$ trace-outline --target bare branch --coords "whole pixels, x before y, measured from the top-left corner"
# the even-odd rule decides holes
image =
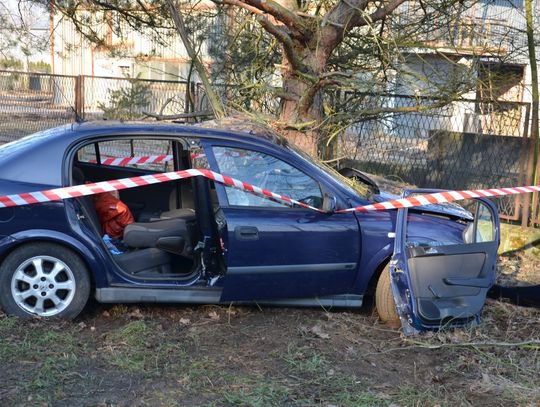
[[[293,41],[289,34],[282,28],[271,23],[267,18],[262,15],[257,16],[257,20],[266,31],[271,34],[282,44],[284,51],[287,56],[287,59],[295,71],[306,74],[309,72],[309,67],[302,62],[299,58],[296,51],[295,52]]]
[[[287,8],[272,0],[245,0],[245,3],[262,11],[269,14],[277,20],[289,28],[293,37],[298,38],[305,38],[309,36],[310,32],[303,19],[303,18]]]
[[[215,116],[219,119],[225,116],[224,109],[222,103],[211,84],[207,74],[206,69],[201,61],[190,40],[185,26],[183,18],[173,0],[167,0],[173,20],[175,24],[178,33],[182,40],[186,50],[194,66],[198,73],[205,90],[210,103],[214,112]]]
[[[242,1],[238,0],[211,0],[216,4],[221,5],[225,5],[236,6],[244,9],[254,14],[255,14],[259,15],[264,13],[263,11],[256,8],[247,4]]]
[[[199,111],[188,113],[177,114],[169,115],[157,114],[145,111],[141,112],[148,117],[154,118],[157,120],[168,120],[189,119],[206,118],[211,117],[214,115],[212,111]]]

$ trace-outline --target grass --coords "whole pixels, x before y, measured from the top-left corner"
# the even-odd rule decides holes
[[[262,407],[283,406],[288,404],[288,397],[289,389],[281,385],[271,382],[269,382],[263,378],[262,378],[254,383],[245,383],[241,388],[228,392],[224,393],[224,401],[234,406],[243,406]]]
[[[299,347],[295,344],[291,343],[287,348],[287,352],[283,358],[292,370],[300,374],[313,375],[321,375],[327,367],[328,363],[324,356],[306,346],[302,347]]]
[[[140,374],[146,377],[156,376],[160,376],[175,368],[171,361],[177,361],[184,358],[186,354],[181,345],[167,338],[151,324],[142,320],[138,320],[129,322],[125,325],[113,330],[106,336],[102,350],[108,355],[107,363],[123,371]]]
[[[540,312],[498,303],[489,303],[480,327],[422,335],[408,340],[378,323],[375,317],[354,313],[340,312],[321,314],[320,310],[235,308],[234,313],[224,307],[204,308],[115,306],[72,323],[17,320],[0,316],[0,405],[199,406],[332,406],[347,407],[370,406],[422,406],[487,405],[522,406],[540,403],[538,380],[540,369],[540,347],[452,346],[470,342],[519,342],[540,337]],[[319,325],[321,335],[302,328]],[[446,345],[439,349],[426,349],[434,345]]]
[[[407,384],[399,387],[396,395],[392,397],[392,402],[398,405],[409,406],[424,406],[426,407],[431,406],[435,407],[436,406],[444,407],[459,404],[459,399],[457,398],[452,401],[448,401],[448,396],[445,389],[441,386],[439,387],[435,386],[431,388],[426,388],[422,386]],[[466,400],[461,399],[461,404],[466,404]]]
[[[30,394],[32,399],[37,402],[49,402],[62,396],[64,385],[68,384],[74,379],[68,374],[78,363],[77,353],[84,351],[85,346],[80,344],[74,336],[76,329],[72,324],[58,323],[50,323],[22,322],[15,318],[0,317],[0,365],[5,369],[16,369],[21,367],[31,370],[32,374],[19,381],[15,388],[23,394]]]

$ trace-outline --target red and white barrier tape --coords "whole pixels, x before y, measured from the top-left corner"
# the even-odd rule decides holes
[[[168,154],[168,155],[162,154],[164,155],[137,156],[129,157],[107,157],[100,160],[102,165],[117,166],[139,165],[144,164],[164,163],[168,162],[173,161],[173,155]],[[190,157],[193,159],[200,158],[206,155],[202,153],[191,153]],[[91,160],[90,163],[95,163],[97,160]]]
[[[173,155],[152,155],[150,156],[126,157],[110,157],[101,159],[101,164],[105,165],[116,166],[122,166],[144,164],[157,163],[161,163],[168,162],[173,160]]]
[[[288,197],[206,169],[189,169],[185,170],[112,180],[40,191],[0,196],[0,208],[28,205],[39,203],[50,202],[113,191],[126,189],[198,176],[202,176],[215,181],[256,195],[283,202],[289,205],[295,205],[320,212],[324,211]],[[495,197],[525,193],[540,192],[540,186],[525,186],[525,187],[439,192],[408,197],[390,201],[351,208],[336,211],[336,213],[377,211],[444,203],[460,200],[483,197]]]
[[[0,196],[0,208],[28,205],[39,203],[50,202],[113,191],[126,189],[198,176],[202,176],[226,185],[264,197],[282,202],[291,205],[296,205],[321,212],[321,210],[283,195],[278,194],[267,190],[206,169],[190,169],[186,170],[119,179],[53,189],[33,192]]]
[[[540,192],[540,186],[526,186],[524,187],[505,188],[476,190],[448,191],[418,195],[405,198],[357,207],[341,210],[336,212],[349,212],[353,211],[364,212],[395,209],[422,206],[433,204],[447,203],[460,200],[484,197],[498,197],[508,195],[527,193]]]

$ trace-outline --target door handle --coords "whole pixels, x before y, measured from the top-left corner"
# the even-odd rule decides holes
[[[258,230],[256,227],[246,226],[239,226],[234,229],[235,236],[237,240],[258,240],[259,236],[258,235]]]

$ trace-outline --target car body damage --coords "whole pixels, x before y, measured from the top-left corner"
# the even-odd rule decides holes
[[[80,196],[56,202],[0,209],[0,304],[8,314],[74,318],[83,308],[90,294],[102,302],[247,303],[335,307],[358,307],[380,282],[390,260],[391,283],[399,316],[406,332],[476,321],[493,278],[499,227],[497,214],[490,201],[476,200],[477,207],[444,204],[397,211],[356,212],[350,209],[383,201],[393,198],[366,175],[353,172],[355,183],[324,164],[310,158],[280,138],[170,124],[94,122],[56,128],[0,147],[0,195],[26,192],[195,169],[206,169],[291,198],[303,205],[287,205],[200,176],[119,190],[117,198],[131,211],[135,222],[128,225],[113,243],[107,235],[90,196]],[[155,163],[133,158],[152,155],[167,156],[169,160]],[[390,301],[395,302],[387,285]]]
[[[444,235],[436,235],[431,238],[417,232],[418,223],[424,221],[414,212],[408,208],[399,209],[396,222],[396,236],[393,256],[390,263],[391,285],[403,331],[408,334],[428,329],[437,329],[443,326],[454,326],[479,321],[481,311],[488,291],[495,281],[497,250],[499,243],[499,224],[496,208],[492,202],[486,199],[478,198],[465,203],[471,212],[467,213],[463,207],[459,212],[454,206],[446,211],[441,211],[440,205],[434,208],[431,215],[424,213],[424,216],[438,216],[442,213],[461,213],[454,223],[455,229],[453,233]],[[435,191],[417,190],[404,191],[404,196]],[[428,211],[433,208],[427,206],[422,208]]]

